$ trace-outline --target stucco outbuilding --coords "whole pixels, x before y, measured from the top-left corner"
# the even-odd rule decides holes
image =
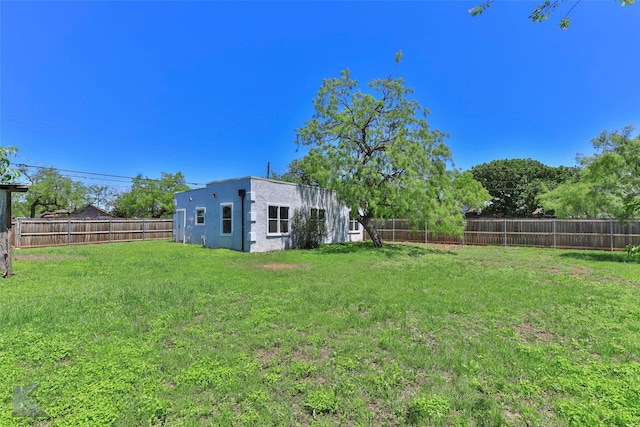
[[[350,210],[338,202],[335,193],[321,188],[256,177],[244,177],[207,183],[206,187],[175,193],[174,238],[176,242],[195,244],[200,244],[209,248],[225,248],[248,252],[260,252],[287,249],[292,247],[291,220],[296,209],[306,210],[324,220],[326,232],[324,243],[330,243],[362,240],[362,230],[359,223],[350,219]]]

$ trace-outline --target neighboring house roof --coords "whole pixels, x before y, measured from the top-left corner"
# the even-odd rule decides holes
[[[111,218],[114,216],[109,213],[91,204],[90,204],[80,208],[76,207],[68,209],[63,209],[52,212],[44,212],[39,216],[43,218],[72,217],[73,218]]]

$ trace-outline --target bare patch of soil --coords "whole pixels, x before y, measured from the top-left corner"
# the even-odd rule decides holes
[[[330,350],[326,345],[321,347],[318,352],[315,347],[310,345],[304,344],[293,350],[292,355],[295,360],[303,362],[308,362],[320,360],[328,360],[330,357]]]
[[[514,423],[518,421],[521,417],[518,413],[513,412],[509,409],[508,408],[503,410],[503,414],[506,419],[512,423]]]
[[[298,269],[303,268],[303,266],[295,264],[276,263],[278,264],[266,264],[261,267],[267,270],[279,270],[294,269]]]
[[[263,367],[263,368],[271,366],[273,360],[278,352],[278,348],[274,348],[268,349],[264,348],[260,348],[254,353],[254,357]]]
[[[424,244],[420,244],[429,248],[433,249],[445,251],[457,251],[462,250],[463,246],[462,245],[452,244],[443,244],[428,243]]]
[[[573,267],[571,271],[570,276],[574,278],[586,278],[590,276],[590,269],[585,267]]]
[[[546,343],[556,341],[561,337],[559,335],[543,331],[537,326],[529,322],[526,322],[521,325],[513,327],[513,330],[524,337],[529,341]]]

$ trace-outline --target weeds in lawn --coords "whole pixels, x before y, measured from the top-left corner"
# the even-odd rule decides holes
[[[247,254],[160,242],[118,244],[20,250],[14,263],[14,277],[0,284],[0,426],[168,425],[640,425],[640,364],[640,263],[625,262],[625,254],[496,247],[461,247],[454,250],[390,244],[377,251],[365,243],[322,246],[316,250]],[[30,397],[52,417],[45,421],[11,416],[12,387],[36,383],[41,385]]]

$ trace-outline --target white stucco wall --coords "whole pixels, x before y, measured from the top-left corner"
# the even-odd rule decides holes
[[[316,208],[325,210],[327,231],[325,243],[362,240],[362,231],[355,233],[349,233],[349,211],[346,207],[339,205],[333,193],[323,189],[261,178],[247,177],[235,179],[211,182],[205,188],[176,193],[176,212],[174,224],[174,237],[176,233],[176,221],[180,219],[179,210],[186,212],[185,243],[203,244],[211,248],[227,248],[241,251],[244,238],[244,251],[257,252],[279,250],[291,248],[292,242],[291,233],[268,233],[268,206],[289,207],[289,220],[296,209],[307,209]],[[221,208],[223,204],[232,204],[232,234],[228,235],[221,234]],[[196,209],[206,207],[205,226],[195,224]],[[244,217],[245,231],[242,237],[242,208],[241,199],[238,192],[241,188],[247,191],[244,201],[245,213]]]

